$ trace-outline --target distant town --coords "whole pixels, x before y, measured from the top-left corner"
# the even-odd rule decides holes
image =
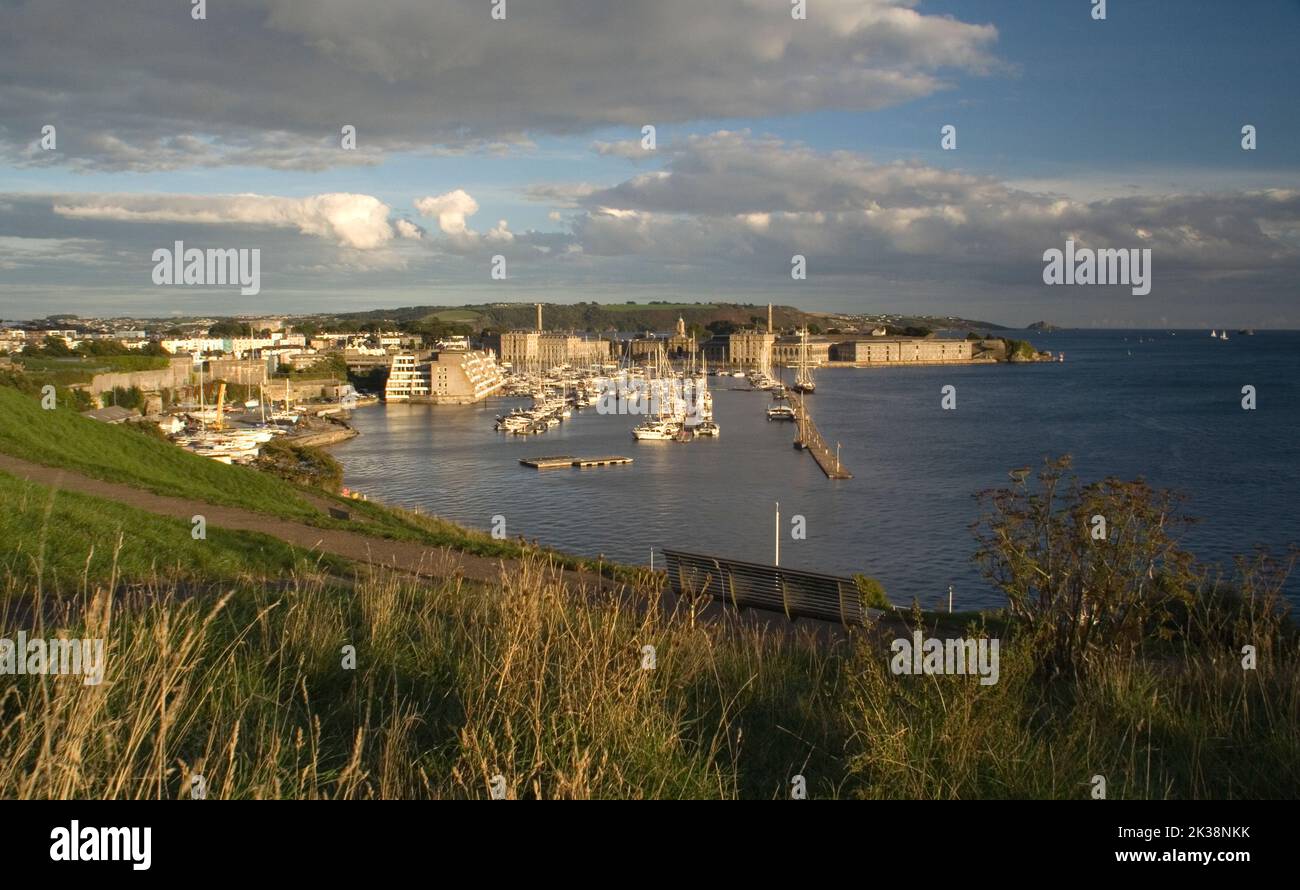
[[[746,376],[759,388],[783,388],[779,369],[794,369],[810,382],[815,368],[1039,361],[1053,358],[1022,341],[992,334],[1000,326],[958,318],[813,314],[782,306],[653,303],[611,306],[515,304],[449,308],[429,307],[341,316],[271,316],[188,319],[104,319],[63,316],[0,325],[0,370],[30,388],[52,386],[86,416],[109,423],[149,421],[182,447],[227,462],[252,462],[279,435],[299,445],[326,445],[354,435],[345,422],[347,410],[379,401],[469,405],[497,395],[535,394],[562,378],[594,400],[601,381],[632,369],[654,368],[653,377],[706,373]]]

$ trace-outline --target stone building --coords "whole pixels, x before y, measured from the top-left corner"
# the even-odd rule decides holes
[[[768,369],[773,364],[776,335],[770,332],[748,331],[738,331],[730,334],[728,338],[728,351],[727,360],[730,364],[743,368]]]
[[[500,360],[511,365],[515,370],[544,370],[561,365],[584,366],[607,361],[610,357],[610,342],[602,339],[587,339],[576,334],[533,331],[512,331],[500,334]]]
[[[775,364],[788,367],[797,365],[800,357],[801,337],[797,336],[785,336],[779,338],[774,345],[773,350]],[[811,365],[816,366],[823,365],[830,361],[831,341],[824,337],[810,337],[808,343],[808,358]]]
[[[674,333],[667,339],[666,350],[669,355],[689,355],[695,353],[698,347],[695,336],[687,333],[686,326],[683,318],[679,316]]]
[[[904,363],[932,363],[969,362],[975,357],[976,341],[936,338],[873,337],[869,340],[861,339],[837,343],[832,346],[830,358],[834,361],[862,365]]]

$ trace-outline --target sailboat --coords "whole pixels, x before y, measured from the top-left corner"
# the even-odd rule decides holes
[[[1217,339],[1218,335],[1216,330],[1212,330],[1210,336],[1212,338]]]
[[[1226,329],[1221,332],[1219,339],[1224,340],[1229,340],[1228,335]]]
[[[713,418],[713,408],[712,395],[708,388],[707,359],[702,359],[702,364],[698,382],[696,409],[699,422],[693,426],[694,433],[699,436],[716,437],[720,435],[720,428]]]
[[[815,392],[815,382],[812,377],[811,364],[809,354],[808,331],[806,325],[800,332],[801,337],[796,379],[792,387],[796,392],[811,394]]]

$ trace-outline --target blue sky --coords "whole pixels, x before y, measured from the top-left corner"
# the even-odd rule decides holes
[[[51,0],[38,16],[28,3],[0,6],[0,49],[11,49],[0,92],[0,315],[49,310],[52,296],[84,313],[200,306],[204,300],[152,289],[137,257],[167,236],[263,246],[268,282],[258,302],[285,310],[504,299],[481,272],[495,251],[516,262],[518,297],[576,301],[629,292],[694,297],[751,295],[814,308],[969,314],[1014,323],[1046,317],[1072,324],[1300,325],[1294,306],[1300,133],[1294,99],[1300,2],[1108,2],[1105,22],[1091,19],[1091,0],[811,1],[808,21],[787,23],[782,3],[630,4],[616,12],[577,0],[535,3],[505,22],[489,23],[469,0],[432,13],[416,2],[378,1],[392,15],[358,19],[345,2],[322,2],[310,19],[279,0],[243,0],[206,22],[166,20],[147,2],[124,1],[119,32],[99,35]],[[1040,254],[1071,236],[1099,247],[1153,247],[1158,287],[1142,301],[1122,289],[1065,292],[1042,285]],[[393,234],[355,233],[313,207],[300,204],[329,193],[364,197],[369,224]],[[593,145],[640,139],[640,121],[657,126],[658,150],[635,158],[593,151]],[[355,120],[368,165],[336,150],[337,123]],[[178,195],[280,198],[273,211],[233,199],[178,208]],[[812,275],[797,288],[779,273],[797,251],[809,256]],[[57,121],[63,145],[54,153],[32,148],[43,120]],[[151,16],[170,51],[130,46]],[[415,207],[476,207],[454,226]],[[1239,318],[1217,318],[1225,281],[1240,298]],[[939,127],[957,126],[957,151],[939,150]],[[242,64],[232,66],[217,37],[244,45]],[[758,182],[773,184],[766,205],[744,200]],[[1240,127],[1257,126],[1257,150],[1242,151]],[[403,218],[420,226],[420,236],[405,240],[394,226]],[[168,225],[142,227],[142,214]]]

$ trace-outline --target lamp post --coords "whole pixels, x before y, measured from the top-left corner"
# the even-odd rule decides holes
[[[780,545],[780,521],[779,502],[776,502],[774,532],[774,565],[779,567]]]

